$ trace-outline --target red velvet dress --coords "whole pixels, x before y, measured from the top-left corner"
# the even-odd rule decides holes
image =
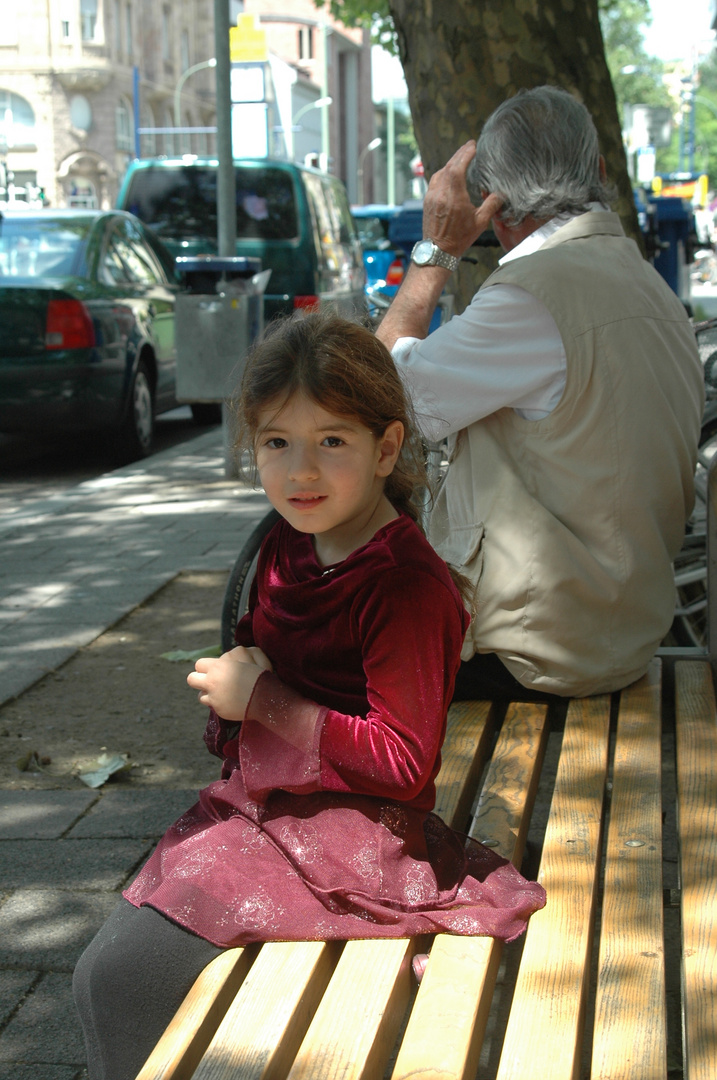
[[[260,675],[241,725],[211,715],[204,738],[210,750],[224,759],[221,778],[200,793],[198,802],[170,828],[124,897],[137,906],[147,903],[177,923],[221,947],[256,941],[393,937],[439,932],[514,938],[545,900],[543,889],[489,849],[450,830],[432,812],[442,741],[467,615],[443,562],[408,518],[400,517],[378,531],[372,540],[333,568],[318,565],[311,538],[281,521],[263,542],[251,612],[237,628],[238,644],[256,644],[271,658],[275,671]]]

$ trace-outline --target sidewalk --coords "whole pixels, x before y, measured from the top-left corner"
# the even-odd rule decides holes
[[[183,570],[229,570],[250,531],[269,506],[263,494],[225,476],[221,429],[215,429],[189,442],[76,487],[51,499],[35,502],[0,520],[0,704],[12,699],[102,633]],[[84,1049],[71,995],[71,975],[78,956],[118,901],[119,893],[146,858],[165,828],[195,800],[195,791],[84,789],[0,791],[0,1080],[85,1080]]]
[[[14,697],[69,658],[79,647],[93,640],[182,570],[229,570],[251,529],[269,507],[264,494],[225,476],[221,428],[216,428],[182,445],[84,483],[53,498],[33,503],[0,521],[0,704]]]

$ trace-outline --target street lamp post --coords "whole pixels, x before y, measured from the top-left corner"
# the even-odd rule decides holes
[[[375,150],[381,145],[383,140],[379,137],[376,137],[367,145],[359,155],[357,172],[358,180],[358,186],[362,204],[365,204],[364,177],[364,162],[367,154]]]
[[[313,109],[327,107],[333,103],[333,97],[326,95],[317,99],[302,106],[292,118],[291,127],[289,134],[289,158],[292,162],[295,156],[294,139],[294,131],[298,130],[297,125],[298,121],[309,111]]]
[[[189,77],[199,71],[209,68],[213,68],[217,66],[217,61],[214,57],[193,65],[183,72],[178,81],[175,89],[174,100],[174,125],[178,130],[181,126],[181,94],[184,84]]]

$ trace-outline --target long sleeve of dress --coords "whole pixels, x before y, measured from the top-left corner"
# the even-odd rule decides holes
[[[378,589],[373,582],[354,602],[350,622],[363,658],[368,708],[366,715],[348,714],[313,703],[268,672],[257,681],[240,735],[242,773],[250,796],[261,802],[270,790],[278,787],[300,794],[321,790],[373,795],[423,806],[434,802],[433,781],[440,765],[439,752],[444,735],[445,716],[464,628],[455,596],[438,579],[418,569],[397,567],[384,572]]]

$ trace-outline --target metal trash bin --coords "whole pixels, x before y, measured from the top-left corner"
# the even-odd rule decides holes
[[[233,392],[240,381],[247,352],[263,330],[263,297],[271,272],[261,270],[261,260],[257,258],[212,256],[177,257],[176,267],[184,276],[186,290],[178,295],[175,312],[175,333],[177,360],[176,395],[179,402],[222,402]]]

